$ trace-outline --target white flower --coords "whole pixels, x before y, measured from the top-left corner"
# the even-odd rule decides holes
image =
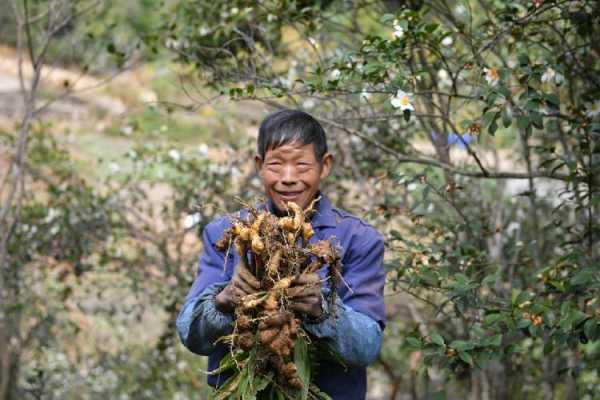
[[[396,18],[393,23],[394,32],[393,35],[397,38],[402,38],[404,35],[404,30],[400,25],[398,20]]]
[[[203,24],[198,29],[198,33],[202,36],[208,35],[211,31],[211,30],[208,26]]]
[[[236,167],[232,167],[232,169],[230,171],[231,177],[235,179],[241,177],[242,175],[241,171],[237,168]]]
[[[363,101],[368,102],[368,101],[372,96],[372,94],[366,91],[362,91],[360,95],[360,99]]]
[[[600,114],[600,99],[596,100],[587,106],[587,110],[586,115],[591,118],[592,118]]]
[[[444,69],[440,69],[437,74],[439,82],[441,86],[451,86],[452,82],[450,78],[450,74]]]
[[[549,82],[555,79],[556,73],[552,68],[548,67],[541,77],[541,81],[544,82]]]
[[[405,92],[401,90],[398,90],[395,96],[392,97],[390,101],[392,106],[395,108],[399,108],[403,111],[410,110],[414,111],[414,107],[411,103],[412,94]]]
[[[234,7],[230,9],[230,15],[234,15],[238,13],[239,11],[240,10],[236,7]]]
[[[58,217],[62,214],[61,213],[58,209],[51,207],[48,210],[47,216],[46,216],[44,220],[47,224],[48,223],[54,220],[54,218]]]
[[[108,164],[108,167],[111,172],[114,173],[118,172],[120,169],[120,168],[119,164],[113,161]]]
[[[564,76],[558,72],[549,67],[548,67],[541,77],[541,82],[550,82],[554,81],[558,86],[564,82]]]
[[[377,133],[378,132],[378,128],[375,126],[367,126],[362,129],[366,132],[366,133],[372,135]]]
[[[491,68],[484,68],[485,75],[485,79],[488,84],[492,86],[496,86],[499,81],[499,74],[497,69],[493,67]]]
[[[451,36],[446,36],[441,42],[442,45],[447,47],[452,45],[453,44],[453,40]]]
[[[209,152],[209,148],[207,144],[203,143],[202,142],[199,146],[198,144],[198,151],[201,156],[207,156]]]
[[[332,70],[330,74],[331,78],[335,80],[340,78],[341,72],[340,70],[336,68],[337,69]]]
[[[575,1],[570,1],[569,6],[569,12],[576,12],[583,8],[583,2],[579,0],[573,0]]]
[[[315,106],[315,102],[313,99],[309,98],[310,99],[306,99],[302,104],[303,108],[308,109],[310,109],[314,107]]]
[[[168,153],[169,157],[175,161],[175,162],[179,162],[181,159],[181,155],[179,151],[175,149],[171,149]]]
[[[121,133],[126,136],[130,136],[133,132],[133,128],[131,125],[127,125],[123,127],[120,130]]]
[[[268,14],[267,16],[267,20],[268,22],[272,22],[276,20],[278,18],[273,14]]]
[[[455,12],[459,15],[464,15],[467,11],[466,7],[462,4],[460,4],[455,7]]]
[[[140,100],[143,102],[156,102],[158,98],[156,93],[154,91],[150,90],[144,90],[139,96]]]
[[[201,220],[201,216],[198,212],[193,214],[188,214],[185,218],[183,224],[183,225],[185,229],[189,229],[193,227],[198,224]]]

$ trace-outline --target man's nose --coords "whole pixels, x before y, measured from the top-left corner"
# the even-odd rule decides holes
[[[285,166],[282,172],[281,181],[284,184],[291,185],[296,183],[297,179],[295,168],[292,167],[294,166]]]

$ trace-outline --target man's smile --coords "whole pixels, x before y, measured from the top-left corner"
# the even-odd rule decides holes
[[[277,191],[277,193],[282,199],[286,201],[290,201],[295,199],[301,195],[301,194],[305,191],[302,190],[298,191],[288,191],[284,192],[280,191]]]

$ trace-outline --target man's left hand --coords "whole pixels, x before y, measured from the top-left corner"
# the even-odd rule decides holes
[[[296,277],[291,286],[287,291],[288,297],[290,301],[289,307],[294,311],[306,314],[308,316],[315,319],[320,318],[323,312],[322,306],[321,287],[321,279],[318,273],[312,273],[308,274],[303,274]]]

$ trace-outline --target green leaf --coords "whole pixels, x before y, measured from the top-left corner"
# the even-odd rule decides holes
[[[529,63],[529,55],[526,53],[521,53],[518,55],[518,59],[519,65],[523,67],[528,65]]]
[[[396,17],[395,15],[388,13],[384,14],[380,17],[380,22],[383,24],[385,24],[394,20]]]
[[[546,101],[547,102],[551,104],[555,107],[557,108],[558,107],[560,103],[560,99],[559,98],[556,94],[552,93],[544,93],[543,96]]]
[[[502,335],[500,334],[498,334],[489,339],[488,340],[487,342],[489,346],[498,347],[500,347],[502,343]]]
[[[526,328],[531,325],[531,321],[528,319],[522,319],[517,323],[516,328],[518,329],[522,329]]]
[[[459,350],[458,355],[460,358],[462,360],[471,366],[473,366],[474,365],[473,360],[470,354]]]
[[[429,33],[431,33],[435,31],[439,26],[437,23],[432,23],[430,24],[429,24],[425,27],[425,31]]]
[[[394,229],[390,231],[390,235],[392,236],[393,240],[395,240],[402,241],[403,239],[402,234],[398,231]]]
[[[539,129],[543,129],[543,119],[542,114],[536,111],[532,111],[531,113],[530,111],[530,116],[531,122],[535,127]]]
[[[232,376],[217,390],[211,395],[210,400],[225,400],[237,390],[243,377],[241,371]]]
[[[526,129],[528,128],[530,124],[530,120],[528,116],[520,115],[518,116],[517,117],[517,125],[519,129]]]
[[[503,317],[501,313],[493,313],[485,316],[484,320],[484,324],[487,326],[492,325],[497,322],[503,319]]]
[[[411,346],[417,348],[421,348],[422,346],[422,344],[420,340],[414,337],[406,337],[406,342]]]
[[[484,113],[482,120],[482,127],[483,129],[487,129],[489,127],[496,117],[497,111],[493,110],[490,110]]]
[[[570,283],[575,286],[579,285],[583,285],[590,282],[594,280],[594,276],[596,275],[596,269],[589,268],[585,268],[580,271],[579,271],[570,279]]]
[[[445,342],[442,336],[437,333],[432,333],[430,337],[432,342],[440,346],[444,346],[445,344]]]
[[[422,268],[420,274],[421,279],[426,283],[432,286],[437,286],[439,285],[439,281],[438,277],[431,269],[427,268]]]
[[[498,127],[496,120],[495,119],[489,127],[488,131],[490,135],[494,136],[496,131],[497,131]]]
[[[298,374],[303,383],[303,388],[300,395],[299,399],[305,400],[308,398],[311,376],[311,364],[310,357],[308,349],[308,345],[305,339],[301,336],[295,341],[294,352],[294,362],[298,371]]]
[[[458,351],[462,351],[471,350],[475,347],[473,343],[469,341],[459,340],[455,340],[451,342],[449,346],[454,349]]]
[[[509,111],[508,107],[505,107],[502,111],[502,122],[504,127],[507,128],[512,124],[512,118],[509,112]]]
[[[597,339],[598,335],[598,321],[594,318],[590,318],[592,319],[587,320],[584,325],[584,330],[585,336],[589,339],[587,340],[593,341]]]

